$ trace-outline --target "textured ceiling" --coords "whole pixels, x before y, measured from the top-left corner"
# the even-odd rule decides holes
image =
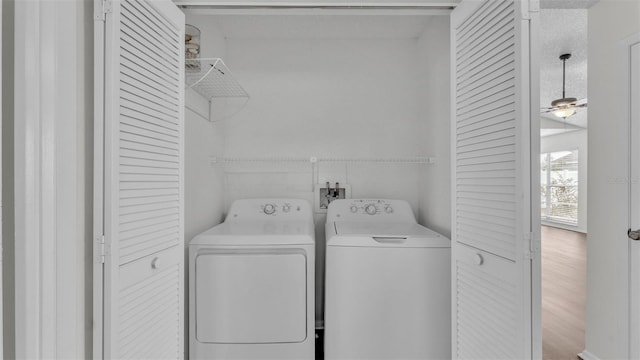
[[[540,14],[541,32],[540,38],[541,44],[540,69],[540,87],[541,91],[540,102],[541,108],[550,106],[551,101],[562,97],[562,63],[559,59],[559,55],[570,52],[572,56],[566,63],[566,96],[581,99],[587,97],[587,9],[543,9]],[[580,127],[587,127],[587,108],[582,108],[577,110],[576,114],[566,119],[569,124],[576,125]],[[548,113],[545,117],[554,120],[564,121]]]

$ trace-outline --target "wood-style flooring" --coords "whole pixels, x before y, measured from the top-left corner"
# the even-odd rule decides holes
[[[577,354],[584,350],[586,282],[586,238],[585,234],[565,230],[551,227],[543,226],[541,234],[542,242],[542,324],[543,360],[559,360],[578,359]]]

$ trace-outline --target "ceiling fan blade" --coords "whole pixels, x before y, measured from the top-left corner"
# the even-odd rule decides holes
[[[555,108],[544,108],[542,109],[541,110],[541,114],[548,113],[550,113],[556,110]]]
[[[585,108],[587,107],[587,103],[586,102],[584,103],[575,105],[574,107],[579,108]]]
[[[586,98],[585,98],[578,100],[576,103],[576,105],[582,105],[582,104],[586,105],[588,101],[588,99]]]

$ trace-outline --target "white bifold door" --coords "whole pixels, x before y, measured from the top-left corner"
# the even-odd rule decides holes
[[[463,0],[453,12],[451,19],[452,73],[452,167],[453,183],[452,206],[452,354],[454,359],[528,359],[540,357],[539,312],[531,298],[540,292],[531,286],[539,287],[537,246],[539,237],[539,210],[531,212],[537,201],[538,173],[532,166],[536,166],[538,154],[538,132],[531,132],[539,115],[537,77],[530,47],[536,37],[536,2],[525,0]]]
[[[184,15],[170,0],[95,1],[95,60],[96,64],[95,131],[95,199],[94,334],[94,358],[111,359],[179,359],[184,357],[184,258],[183,222],[184,55]]]

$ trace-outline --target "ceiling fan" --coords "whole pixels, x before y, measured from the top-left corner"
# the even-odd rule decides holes
[[[566,97],[565,92],[565,70],[566,60],[571,59],[571,53],[562,54],[559,58],[563,63],[563,71],[562,94],[562,98],[551,101],[551,107],[546,108],[542,108],[541,113],[551,113],[556,116],[565,119],[575,114],[577,108],[587,107],[587,100],[586,98],[578,100],[577,98],[570,97]]]

